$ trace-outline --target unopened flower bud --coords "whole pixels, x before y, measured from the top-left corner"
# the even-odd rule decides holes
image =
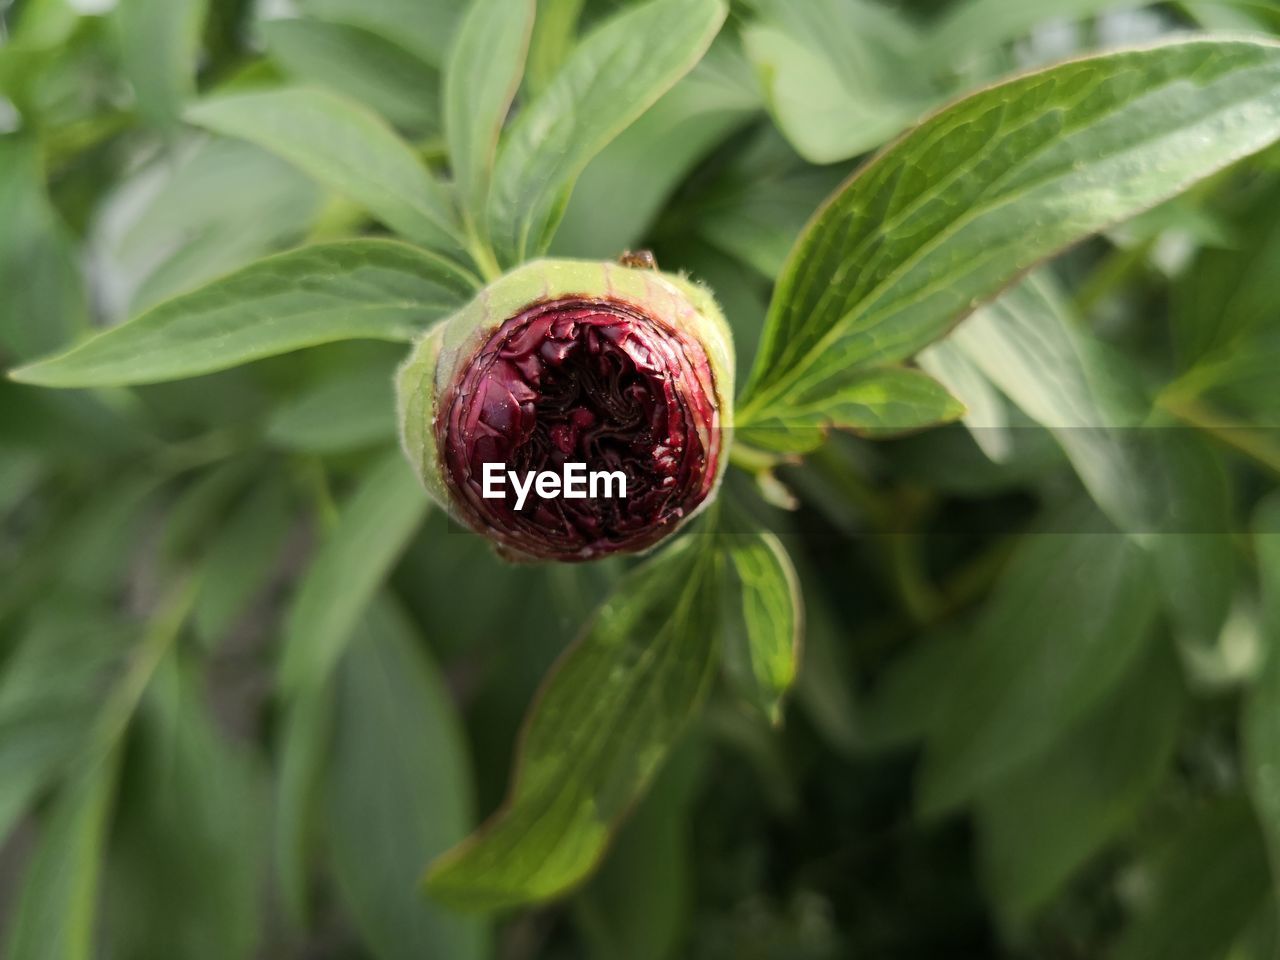
[[[495,541],[503,554],[518,559],[584,560],[647,549],[675,531],[713,497],[726,465],[733,385],[733,356],[729,331],[710,293],[687,280],[650,269],[610,263],[546,260],[523,265],[486,288],[467,306],[429,331],[417,344],[398,379],[403,447],[431,494],[460,522]],[[573,497],[560,484],[533,485],[533,479],[548,472],[562,477],[570,464],[580,481]]]

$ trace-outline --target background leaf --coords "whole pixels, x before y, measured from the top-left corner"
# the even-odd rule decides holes
[[[0,302],[0,352],[24,361],[61,346],[87,325],[87,306],[69,235],[57,217],[46,194],[38,146],[34,139],[17,135],[0,136],[0,222],[6,225],[0,233],[0,287],[9,292]]]
[[[186,100],[194,94],[195,84],[194,68],[200,32],[208,10],[208,0],[120,0],[115,12],[123,68],[133,87],[140,113],[156,126],[171,127],[177,123]]]
[[[483,227],[485,205],[500,133],[522,76],[534,19],[535,3],[522,0],[473,0],[461,23],[448,60],[444,91],[445,126],[453,174],[462,206],[471,223]]]
[[[140,960],[178,956],[227,960],[251,956],[260,935],[263,823],[260,783],[246,757],[215,729],[189,665],[168,658],[140,709],[131,757],[122,788],[105,887],[111,948]]]
[[[846,159],[883,144],[923,113],[935,96],[921,52],[921,40],[909,22],[891,7],[859,0],[760,0],[760,18],[744,30],[744,43],[764,86],[768,103],[781,129],[800,154],[813,163],[824,164]]]
[[[297,592],[288,620],[280,669],[281,687],[289,693],[321,688],[341,655],[355,626],[421,522],[427,511],[427,499],[419,483],[396,450],[379,457],[365,474],[311,564]]]
[[[269,53],[288,75],[303,83],[327,86],[372,108],[397,126],[414,131],[433,131],[440,127],[439,74],[396,43],[360,27],[306,19],[269,20],[262,25]]]
[[[93,936],[97,910],[96,904],[114,786],[116,760],[103,760],[90,764],[59,797],[46,818],[42,835],[24,878],[23,891],[7,941],[7,960],[86,960],[93,956]]]
[[[309,247],[268,258],[191,293],[169,301],[116,328],[100,333],[64,354],[11,372],[13,379],[48,386],[92,386],[158,382],[220,370],[276,354],[343,339],[362,338],[407,341],[423,326],[464,302],[470,292],[466,279],[443,260],[407,245],[385,240],[356,240]]]
[[[327,835],[338,885],[364,938],[380,959],[443,956],[463,960],[487,956],[485,930],[477,920],[460,918],[423,899],[420,884],[423,863],[463,837],[472,819],[470,775],[459,723],[443,681],[403,614],[385,599],[373,601],[337,671],[333,745],[324,784]]]
[[[282,88],[276,90],[225,95],[199,102],[184,113],[188,121],[223,135],[245,139],[279,155],[322,184],[350,198],[404,237],[446,254],[458,251],[457,226],[445,188],[428,170],[410,146],[400,139],[378,116],[352,100],[315,88]]]
[[[1155,601],[1145,554],[1115,533],[1043,533],[1024,542],[953,670],[967,681],[952,690],[936,715],[919,781],[919,806],[928,814],[940,813],[966,801],[1048,748],[1119,683],[1149,641]],[[1089,518],[1078,513],[1057,529],[1078,530]]]
[[[719,0],[650,0],[618,14],[582,40],[545,91],[523,110],[503,140],[496,165],[489,210],[489,231],[501,263],[508,267],[546,252],[576,180],[589,160],[635,120],[698,61],[718,31],[727,11]]]
[[[1266,863],[1255,820],[1244,801],[1234,797],[1204,810],[1190,821],[1153,865],[1152,890],[1147,907],[1121,940],[1115,952],[1116,960],[1153,960],[1157,957],[1178,960],[1220,955],[1242,931],[1263,898],[1266,881]]]
[[[400,42],[417,54],[424,62],[438,66],[442,65],[461,6],[454,0],[300,0],[299,5],[305,12],[327,21],[360,26],[380,34],[390,40]]]
[[[682,180],[723,141],[752,120],[761,104],[745,59],[729,41],[718,39],[690,72],[590,162],[578,180],[552,243],[552,252],[561,256],[589,258],[642,245],[648,232],[659,228],[658,213]]]
[[[1168,772],[1179,732],[1184,698],[1177,662],[1168,649],[1158,644],[1133,666],[1119,686],[1056,745],[1039,758],[994,787],[979,800],[978,815],[987,883],[1007,925],[1016,931],[1024,926],[1103,845],[1130,823]]]
[[[1280,648],[1280,501],[1273,496],[1260,507],[1254,519],[1254,535],[1262,583],[1264,647],[1262,667],[1243,701],[1241,724],[1244,747],[1245,774],[1250,796],[1260,821],[1271,858],[1273,878],[1272,886],[1280,897],[1280,886],[1274,879],[1280,859],[1280,656],[1277,652]]]

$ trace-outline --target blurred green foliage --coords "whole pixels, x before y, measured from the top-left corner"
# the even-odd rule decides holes
[[[1280,500],[1280,152],[1247,157],[1121,227],[1109,225],[1265,144],[1278,88],[1210,86],[1231,64],[1193,64],[1192,78],[1223,98],[1203,128],[1185,125],[1186,97],[1139,101],[1113,136],[1182,131],[1111,174],[1133,187],[1099,219],[1026,221],[1004,236],[1010,278],[1077,235],[1106,227],[955,327],[955,304],[903,335],[908,304],[882,314],[894,337],[820,345],[827,291],[874,285],[916,259],[918,219],[864,224],[870,258],[835,257],[783,333],[771,287],[803,292],[786,260],[816,208],[867,156],[939,106],[1013,72],[1106,47],[1214,28],[1262,38],[1280,32],[1280,10],[1267,0],[1146,4],[1133,0],[740,0],[712,43],[721,8],[714,1],[543,0],[533,7],[485,0],[117,0],[0,0],[0,369],[14,369],[140,315],[156,340],[92,340],[57,392],[0,379],[0,948],[7,959],[246,957],[775,960],[965,957],[1265,960],[1280,951]],[[695,531],[659,564],[513,568],[431,510],[395,451],[391,376],[415,331],[467,299],[481,276],[538,252],[606,259],[639,245],[712,287],[731,319],[744,373],[764,343],[748,404],[805,460],[744,457],[725,487],[725,532]],[[425,866],[499,807],[521,762],[530,772],[517,789],[555,813],[541,849],[513,842],[528,805],[483,837],[515,904],[554,893],[552,901],[489,917],[452,909],[448,881],[478,866],[445,860],[435,899],[420,884]],[[575,660],[554,682],[610,690],[651,657],[665,698],[597,699],[592,713],[539,713],[514,761],[523,716],[552,664],[586,624],[597,660]],[[912,370],[872,367],[813,406],[779,404],[776,383],[801,368],[901,359],[925,346]],[[908,154],[901,168],[963,213],[1001,178],[945,190],[948,158]],[[958,415],[962,422],[877,442],[817,426],[923,426]],[[994,98],[970,100],[969,138],[982,143]],[[1069,164],[1045,206],[1092,186]],[[856,188],[840,201],[859,214],[894,192]],[[944,250],[951,264],[986,253],[981,234]],[[1153,69],[1128,73],[1110,93],[1137,98]],[[574,790],[616,803],[586,819]],[[596,864],[619,813],[652,783]],[[998,291],[956,286],[969,307]],[[830,235],[810,232],[819,271]],[[723,683],[710,643],[722,629]]]

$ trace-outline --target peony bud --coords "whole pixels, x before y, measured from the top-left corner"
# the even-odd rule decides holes
[[[712,499],[726,466],[733,385],[733,356],[729,329],[709,292],[680,277],[619,264],[544,259],[522,266],[486,288],[467,306],[426,333],[401,370],[398,380],[403,447],[431,495],[460,522],[494,540],[505,555],[518,559],[586,560],[649,548],[673,532]],[[486,464],[499,464],[504,477],[528,478],[545,471],[561,474],[568,463],[585,464],[586,471],[625,476],[625,497],[613,496],[542,496],[529,486],[522,504],[513,481],[486,489]]]

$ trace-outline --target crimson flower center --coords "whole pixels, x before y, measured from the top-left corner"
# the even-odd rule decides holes
[[[651,544],[705,500],[715,480],[720,442],[713,378],[705,352],[697,342],[631,304],[611,300],[571,298],[536,304],[500,325],[444,394],[435,428],[448,482],[471,523],[526,554],[557,559],[584,559]],[[531,489],[520,510],[512,483],[505,483],[501,499],[483,497],[485,463],[496,463],[520,476],[547,471],[562,474],[565,463],[584,463],[588,472],[621,472],[626,478],[626,497],[544,498]]]

